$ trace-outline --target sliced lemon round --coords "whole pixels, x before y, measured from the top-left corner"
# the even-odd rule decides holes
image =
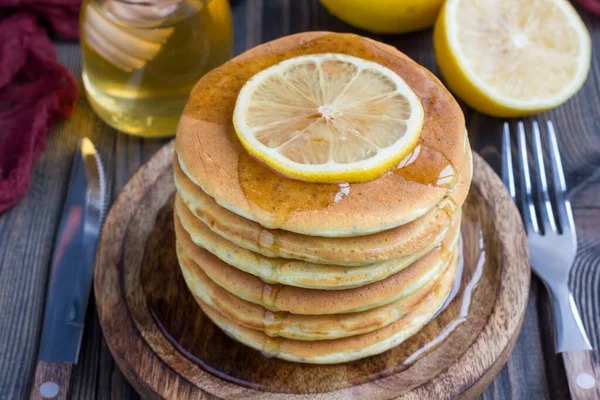
[[[583,84],[590,68],[591,46],[589,34],[574,8],[565,0],[447,0],[435,24],[434,39],[437,60],[443,77],[450,89],[474,109],[493,116],[512,117],[526,115],[552,108],[562,103],[572,96]]]
[[[257,73],[242,88],[238,96],[233,116],[233,122],[238,138],[249,153],[285,176],[301,180],[316,182],[355,182],[371,180],[381,175],[404,158],[416,145],[422,129],[424,113],[420,100],[403,79],[393,71],[379,64],[347,55],[326,53],[291,58]]]

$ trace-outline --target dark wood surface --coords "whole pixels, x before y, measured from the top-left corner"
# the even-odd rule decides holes
[[[166,141],[137,139],[117,133],[95,117],[84,97],[80,97],[74,117],[58,123],[49,136],[46,150],[36,164],[29,193],[17,206],[0,216],[0,372],[0,399],[27,398],[32,383],[39,340],[50,257],[65,194],[72,156],[77,140],[84,135],[90,137],[99,149],[106,167],[113,199],[129,178]],[[578,8],[591,33],[593,45],[592,67],[587,82],[577,95],[561,107],[535,117],[541,120],[552,119],[558,132],[579,238],[579,251],[572,277],[572,288],[594,347],[600,347],[600,166],[600,25],[592,16]],[[507,364],[483,395],[483,399],[568,399],[568,386],[561,357],[554,353],[550,310],[546,293],[540,281],[533,278],[527,312],[521,334]],[[327,13],[317,0],[237,0],[233,6],[236,53],[265,41],[291,33],[308,30],[325,30],[360,33],[391,44],[437,74],[430,31],[397,36],[371,35],[348,26]],[[92,299],[89,307],[80,360],[73,372],[73,399],[134,399],[137,395],[116,367],[103,339]],[[500,159],[499,149],[502,120],[487,117],[465,109],[471,144],[498,172]],[[59,59],[72,72],[81,88],[81,60],[77,43],[56,43]]]
[[[98,249],[94,288],[99,316],[107,344],[128,381],[151,397],[198,399],[213,396],[220,398],[262,399],[268,391],[271,399],[321,398],[336,399],[390,398],[417,399],[475,398],[488,386],[508,358],[524,318],[530,278],[524,233],[518,212],[500,180],[478,155],[474,156],[473,184],[462,213],[462,278],[458,282],[456,296],[438,316],[417,334],[393,349],[373,357],[335,365],[307,365],[271,358],[230,339],[201,312],[187,288],[179,269],[174,247],[172,141],[140,169],[124,188],[107,217]],[[425,353],[407,369],[404,364],[418,352]],[[441,344],[428,351],[426,346],[442,338]],[[447,327],[462,320],[454,329],[448,332]],[[469,315],[461,314],[466,303]]]

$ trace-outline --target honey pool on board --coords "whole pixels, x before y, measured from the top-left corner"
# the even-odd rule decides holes
[[[231,58],[232,49],[232,34],[230,10],[227,0],[189,0],[171,1],[153,14],[146,9],[156,10],[153,0],[139,4],[118,0],[84,0],[81,9],[80,25],[83,62],[83,81],[87,98],[95,112],[108,124],[125,133],[143,136],[169,136],[175,134],[176,127],[191,90],[202,75]]]

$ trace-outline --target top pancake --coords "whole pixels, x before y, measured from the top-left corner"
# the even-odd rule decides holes
[[[455,184],[456,178],[449,184],[435,184],[440,173],[447,166],[457,177],[467,157],[467,143],[464,117],[458,105],[450,94],[434,76],[391,46],[354,35],[319,32],[308,32],[279,39],[257,47],[237,57],[203,77],[193,90],[179,125],[176,141],[176,150],[182,168],[187,176],[222,206],[239,215],[272,229],[278,229],[316,236],[355,236],[378,232],[405,224],[423,215],[442,199]],[[404,168],[395,168],[373,181],[346,185],[308,183],[282,177],[249,156],[238,140],[232,125],[232,114],[239,91],[246,81],[256,73],[283,60],[300,55],[331,52],[348,54],[382,64],[400,75],[421,99],[425,112],[423,131],[420,139],[421,151],[412,164]]]
[[[315,263],[354,266],[366,265],[412,255],[420,252],[430,244],[437,243],[438,235],[444,235],[456,212],[466,199],[472,178],[472,160],[468,149],[469,156],[465,162],[457,184],[452,192],[425,215],[407,224],[388,230],[370,235],[338,238],[309,236],[277,229],[268,229],[255,222],[244,218],[220,206],[189,179],[181,169],[176,161],[174,165],[174,176],[178,194],[183,202],[195,217],[220,236],[241,247],[271,258],[286,258],[306,261]],[[179,215],[185,220],[189,220],[188,213],[183,212]]]

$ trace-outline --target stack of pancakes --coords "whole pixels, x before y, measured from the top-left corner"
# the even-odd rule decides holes
[[[229,336],[270,356],[306,363],[337,363],[377,354],[392,348],[420,330],[444,304],[454,284],[459,256],[460,210],[471,182],[472,162],[462,112],[450,94],[433,75],[390,46],[353,35],[310,32],[283,38],[250,50],[205,76],[195,87],[179,125],[174,163],[176,188],[175,221],[178,260],[187,285],[204,312]],[[326,184],[302,182],[283,177],[249,156],[237,139],[231,120],[238,91],[251,76],[283,59],[311,53],[343,53],[377,62],[397,72],[421,99],[426,115],[419,144],[397,167],[370,182]]]

